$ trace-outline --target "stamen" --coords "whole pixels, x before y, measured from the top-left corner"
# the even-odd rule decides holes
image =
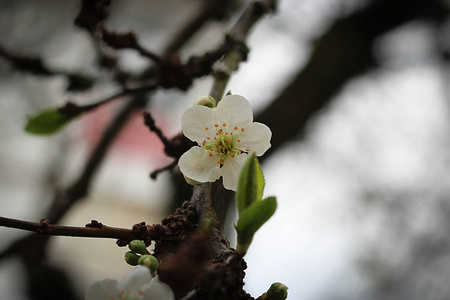
[[[205,130],[209,130],[209,128],[207,127],[205,127]]]
[[[235,125],[234,130],[238,130],[238,126],[237,128]]]
[[[203,140],[202,145],[205,146],[206,142],[204,141]]]
[[[210,140],[210,137],[207,137],[208,140]]]
[[[224,126],[222,127],[226,127],[227,126],[226,123],[221,124]]]
[[[240,142],[240,139],[238,139],[237,142]]]
[[[215,123],[215,127],[218,127],[220,125],[216,124]]]
[[[235,156],[235,154],[231,154],[231,158],[234,158]]]
[[[213,155],[213,153],[211,152],[209,152],[209,157],[212,157]]]
[[[244,132],[244,128],[241,128],[241,131]]]

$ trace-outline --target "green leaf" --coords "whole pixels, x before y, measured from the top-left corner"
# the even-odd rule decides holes
[[[50,108],[42,111],[33,116],[29,116],[25,129],[28,133],[37,134],[47,135],[55,133],[72,120],[76,116],[67,114],[61,112],[55,108]]]
[[[238,209],[239,215],[248,207],[254,203],[259,201],[262,199],[264,187],[265,183],[263,174],[255,153],[251,153],[247,159],[241,171],[239,178],[237,191],[235,196],[236,200],[236,204]]]
[[[255,233],[274,213],[277,207],[276,197],[269,197],[261,201],[257,201],[243,211],[240,216],[237,225],[235,225],[236,230],[238,235],[237,238],[238,245],[237,249],[239,253],[244,254],[246,253]]]

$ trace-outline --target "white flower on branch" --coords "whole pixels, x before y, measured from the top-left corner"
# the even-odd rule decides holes
[[[167,300],[174,300],[175,298],[172,289],[166,284],[159,281],[157,276],[152,278],[149,268],[140,266],[129,273],[119,282],[115,280],[109,279],[98,281],[89,286],[86,291],[85,298],[87,300]]]
[[[256,152],[257,157],[262,155],[270,148],[271,130],[265,125],[253,121],[253,115],[251,107],[247,99],[238,95],[230,95],[223,98],[215,108],[198,105],[187,109],[182,116],[181,123],[183,134],[192,141],[197,142],[198,146],[194,146],[180,157],[179,164],[180,169],[189,182],[195,181],[200,183],[213,182],[222,176],[225,189],[236,191],[239,175],[248,153]]]

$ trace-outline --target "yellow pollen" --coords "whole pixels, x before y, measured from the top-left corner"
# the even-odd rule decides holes
[[[242,133],[244,130],[244,128],[241,128]]]
[[[226,127],[227,126],[226,123],[221,124],[224,126],[222,127]]]
[[[216,124],[215,123],[215,127],[218,127],[220,125]]]
[[[238,127],[234,127],[234,130],[238,130]]]
[[[205,127],[205,130],[209,130],[209,128],[207,127]]]

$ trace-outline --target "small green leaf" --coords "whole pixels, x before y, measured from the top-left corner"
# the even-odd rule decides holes
[[[37,134],[49,135],[55,133],[72,120],[74,116],[60,112],[57,108],[50,108],[42,111],[33,116],[29,116],[25,129],[28,133]]]
[[[235,196],[236,198],[236,204],[238,209],[239,215],[248,207],[254,203],[261,200],[262,198],[265,183],[263,174],[261,168],[257,159],[255,153],[251,153],[247,159],[241,171],[239,178],[237,191]]]
[[[269,197],[261,201],[257,201],[243,211],[240,215],[238,222],[235,226],[238,235],[237,238],[238,245],[237,247],[237,251],[242,254],[245,254],[253,238],[253,236],[256,232],[274,213],[277,207],[276,197]]]

